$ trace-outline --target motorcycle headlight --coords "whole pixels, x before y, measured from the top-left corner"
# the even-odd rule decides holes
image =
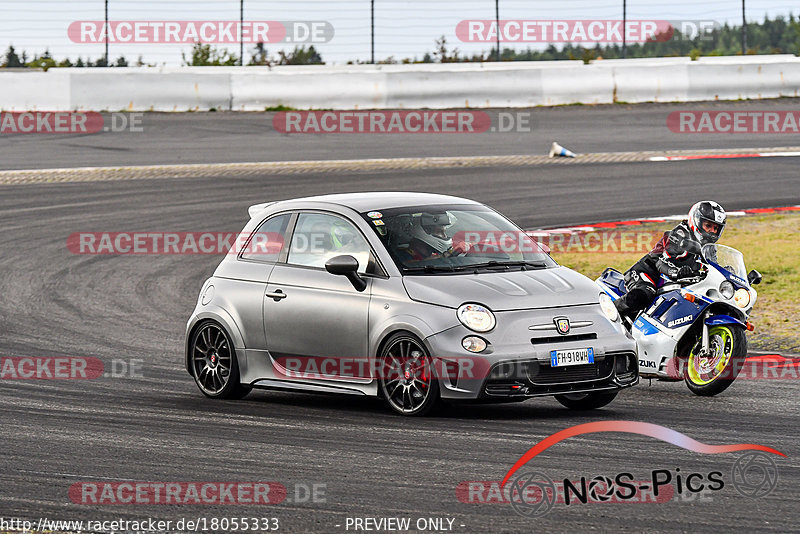
[[[720,284],[719,289],[720,294],[726,299],[729,300],[733,297],[735,292],[733,284],[730,281],[726,280]]]
[[[462,305],[458,308],[457,313],[458,318],[463,325],[476,332],[487,332],[493,329],[496,323],[493,313],[487,307],[474,303],[470,303]]]
[[[606,317],[612,322],[618,321],[620,316],[616,307],[610,296],[604,292],[599,294],[599,300],[601,308]]]
[[[741,288],[734,293],[734,301],[737,306],[741,308],[746,308],[750,303],[751,298],[750,293],[747,289]]]

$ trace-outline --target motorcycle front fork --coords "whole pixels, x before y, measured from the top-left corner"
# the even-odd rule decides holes
[[[702,330],[701,345],[700,354],[704,356],[709,354],[709,328],[706,323],[706,319],[710,316],[709,312],[705,312],[701,317],[702,323]]]

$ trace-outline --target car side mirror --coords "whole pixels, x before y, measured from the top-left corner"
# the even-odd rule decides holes
[[[542,250],[541,251],[549,255],[550,255],[551,251],[550,247],[547,245],[543,243],[539,242],[537,242],[538,247]]]
[[[341,255],[332,258],[327,261],[325,265],[327,272],[336,275],[341,275],[346,277],[357,291],[361,292],[365,290],[367,286],[367,282],[358,274],[358,269],[359,265],[357,259],[350,255]]]
[[[749,282],[751,286],[756,285],[758,285],[762,280],[762,276],[759,272],[755,270],[751,270],[748,274],[747,276],[748,282]]]

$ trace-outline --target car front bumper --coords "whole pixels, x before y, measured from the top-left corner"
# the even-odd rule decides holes
[[[514,401],[532,397],[598,391],[611,391],[634,386],[639,380],[635,342],[619,323],[612,323],[606,319],[597,304],[554,309],[522,310],[496,313],[497,325],[491,333],[477,334],[460,325],[428,337],[425,341],[434,359],[442,398],[452,400]],[[589,348],[594,350],[594,363],[553,368],[550,363],[550,351]],[[463,337],[477,335],[487,341],[488,347],[483,353],[472,353],[462,348]],[[554,324],[554,318],[568,316],[572,324],[584,324],[565,335],[559,335],[556,329],[546,329],[547,324]]]

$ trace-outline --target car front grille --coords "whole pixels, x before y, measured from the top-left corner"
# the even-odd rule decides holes
[[[595,340],[597,339],[597,333],[587,333],[585,334],[561,335],[557,336],[539,337],[531,338],[531,343],[535,345],[540,344],[551,344],[582,341]]]
[[[535,362],[527,368],[528,379],[534,384],[550,384],[585,381],[601,379],[609,377],[613,369],[614,358],[611,356],[595,362],[596,363],[575,366],[555,367],[539,362]]]

